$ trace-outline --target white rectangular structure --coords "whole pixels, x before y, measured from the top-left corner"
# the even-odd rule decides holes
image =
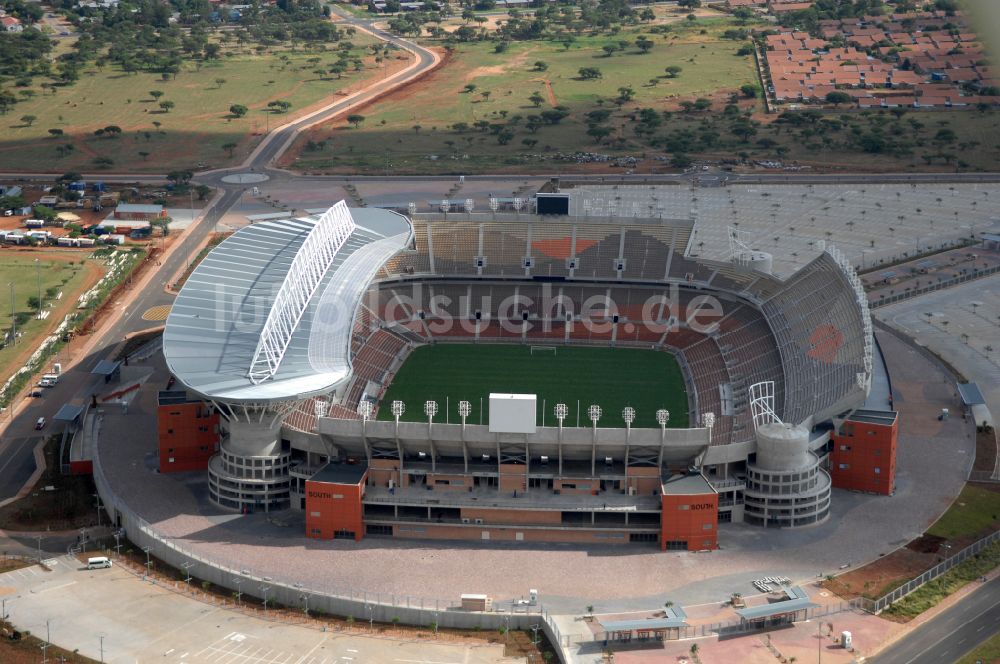
[[[489,432],[494,433],[509,433],[534,434],[536,430],[536,407],[537,397],[533,394],[521,394],[491,393],[489,397]]]

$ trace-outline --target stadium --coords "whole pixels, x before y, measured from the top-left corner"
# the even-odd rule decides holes
[[[189,412],[161,394],[160,472],[206,468],[210,500],[237,511],[304,510],[307,538],[362,540],[364,536],[456,540],[601,544],[656,543],[664,550],[715,549],[720,521],[788,528],[808,526],[828,519],[833,486],[890,495],[894,483],[897,418],[886,406],[885,371],[874,343],[867,304],[854,268],[834,247],[821,247],[813,259],[783,279],[773,273],[771,255],[750,249],[741,233],[732,229],[727,260],[702,258],[690,220],[516,214],[403,215],[389,210],[347,207],[342,201],[317,217],[252,223],[222,243],[194,270],[174,304],[162,338],[168,369],[194,398]],[[218,424],[196,436],[176,421],[185,416]],[[164,416],[174,422],[165,436]]]

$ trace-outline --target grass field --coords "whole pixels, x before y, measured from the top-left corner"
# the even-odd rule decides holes
[[[457,409],[459,400],[468,400],[474,409],[468,423],[488,423],[488,397],[491,392],[536,394],[538,402],[538,425],[542,424],[542,409],[544,401],[544,422],[548,427],[557,424],[552,412],[555,403],[565,403],[570,408],[565,426],[576,426],[578,401],[580,426],[589,426],[587,407],[596,403],[604,409],[599,427],[623,427],[622,409],[629,405],[637,409],[635,427],[656,427],[655,410],[666,407],[671,413],[669,427],[688,427],[688,403],[681,370],[673,357],[666,353],[641,349],[560,347],[555,352],[537,349],[532,353],[529,346],[474,344],[440,344],[417,348],[403,365],[387,391],[378,414],[379,419],[392,420],[389,403],[399,399],[407,405],[403,420],[426,421],[422,404],[430,399],[438,402],[439,412],[434,421],[460,423]]]
[[[1000,663],[1000,634],[996,634],[957,661],[957,664],[996,664]]]
[[[981,488],[967,483],[953,505],[926,533],[951,540],[964,536],[977,535],[997,523],[1000,516],[1000,493]]]
[[[721,19],[701,22],[698,29],[686,27],[668,35],[652,35],[655,46],[645,54],[633,45],[606,58],[601,47],[646,34],[642,29],[627,29],[614,36],[581,36],[568,48],[556,41],[513,42],[504,53],[496,53],[492,42],[459,43],[443,67],[406,91],[391,96],[360,112],[367,118],[357,129],[342,121],[319,127],[300,140],[328,140],[325,151],[299,153],[295,165],[303,170],[348,168],[373,171],[385,170],[387,152],[391,170],[406,172],[470,172],[537,161],[524,155],[546,152],[590,151],[633,154],[645,148],[636,140],[627,113],[642,107],[666,109],[679,100],[704,96],[722,100],[742,85],[757,81],[752,58],[734,55],[741,43],[722,39],[719,34],[734,23]],[[512,126],[516,136],[505,146],[492,133],[473,130],[458,133],[448,128],[456,123],[510,123],[517,114],[523,119]],[[602,107],[614,112],[608,124],[614,133],[598,142],[587,134],[585,113]],[[534,133],[526,128],[526,118],[557,106],[565,106],[571,115],[558,124],[544,126]],[[620,110],[614,101],[621,87],[631,87],[634,96]],[[580,68],[596,67],[604,76],[598,80],[580,80]],[[664,68],[674,64],[684,69],[677,78],[667,78]],[[626,139],[625,145],[611,149],[608,142],[621,135]],[[528,98],[537,91],[545,100],[538,108]],[[545,61],[548,69],[536,71],[534,62]],[[477,86],[473,92],[464,92],[466,84]],[[523,140],[536,141],[535,146],[525,146]]]
[[[14,310],[25,323],[18,325],[19,338],[16,345],[7,345],[0,350],[0,383],[5,382],[16,366],[22,365],[27,355],[33,352],[44,333],[58,323],[69,310],[75,309],[77,299],[84,289],[99,278],[100,272],[95,263],[84,265],[86,253],[67,251],[18,251],[7,249],[0,251],[0,328],[5,332],[10,329],[11,291],[10,284],[14,283]],[[39,321],[35,317],[36,311],[28,306],[28,298],[38,296],[38,282],[34,260],[40,259],[37,275],[40,279],[43,303],[43,309],[52,311],[46,320]],[[46,295],[46,291],[63,294],[61,299]]]
[[[886,609],[882,614],[907,621],[917,616],[936,605],[948,596],[959,590],[970,582],[977,582],[982,577],[1000,565],[1000,544],[994,544],[985,548],[977,555],[966,560],[934,580],[930,581]]]
[[[62,172],[94,170],[94,158],[105,157],[113,160],[110,171],[163,172],[204,163],[217,168],[249,153],[267,127],[286,122],[292,115],[381,71],[365,47],[376,40],[360,33],[350,39],[354,46],[350,57],[362,59],[363,70],[348,69],[339,80],[329,73],[322,79],[313,71],[336,60],[334,52],[272,51],[259,56],[248,50],[228,50],[226,56],[203,64],[186,63],[176,79],[164,81],[155,73],[124,73],[116,68],[85,68],[75,85],[52,88],[54,95],[37,89],[35,97],[18,103],[6,116],[0,116],[0,160],[7,170]],[[272,114],[266,110],[268,101],[286,100],[293,105],[287,114]],[[123,133],[117,138],[96,137],[93,131],[112,125],[119,126]],[[149,92],[155,90],[164,92],[159,101],[172,101],[176,107],[164,113]],[[228,108],[234,104],[246,105],[250,111],[241,119],[230,118]],[[61,156],[56,146],[72,142],[73,151]],[[49,129],[61,129],[65,136],[52,138]],[[222,146],[235,142],[232,154]],[[36,116],[29,126],[21,117]],[[226,79],[220,86],[216,79]]]
[[[392,174],[457,174],[495,172],[622,172],[627,169],[640,173],[674,171],[689,158],[714,162],[725,160],[752,167],[754,161],[775,161],[832,172],[878,172],[996,170],[1000,165],[1000,112],[967,110],[909,110],[899,119],[886,110],[827,110],[821,122],[797,127],[778,121],[780,113],[766,113],[761,99],[738,98],[736,108],[724,113],[731,95],[747,84],[760,87],[753,57],[735,55],[744,42],[722,38],[726,29],[745,28],[732,18],[701,15],[696,22],[673,21],[666,34],[653,34],[650,25],[623,28],[618,35],[579,36],[569,47],[556,40],[511,42],[505,52],[495,53],[496,41],[459,43],[449,52],[444,65],[418,83],[357,111],[367,119],[357,127],[336,120],[305,133],[285,157],[284,165],[309,172]],[[558,106],[570,113],[560,123],[529,127],[529,117]],[[610,117],[598,124],[607,135],[591,135],[587,113],[610,110]],[[640,122],[644,108],[671,114],[650,130]],[[711,100],[711,110],[684,112],[680,103],[702,98]],[[580,80],[579,70],[586,66],[601,70],[600,80]],[[634,44],[639,34],[651,38],[655,45],[644,55]],[[620,40],[633,43],[607,58],[602,48]],[[954,131],[954,141],[942,142],[936,136],[943,127]],[[676,78],[667,77],[665,67],[675,65],[683,69]],[[861,137],[884,140],[884,147],[873,149]],[[322,150],[303,150],[309,141],[326,143]],[[630,99],[619,99],[619,88],[631,88]],[[753,126],[749,136],[741,128],[740,117]],[[576,157],[578,152],[601,154],[599,159]],[[424,38],[426,45],[442,47],[443,42]],[[537,106],[529,98],[536,92],[543,101]],[[535,69],[535,61],[545,62],[547,69]]]

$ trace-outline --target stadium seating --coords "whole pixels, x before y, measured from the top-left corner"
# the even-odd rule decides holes
[[[800,422],[857,395],[857,373],[864,371],[861,311],[847,274],[831,254],[824,253],[786,281],[733,263],[699,258],[702,247],[693,241],[691,222],[555,221],[530,218],[516,222],[455,220],[452,215],[445,221],[414,220],[415,246],[387,263],[360,327],[371,330],[372,321],[381,317],[377,332],[355,343],[355,377],[343,407],[354,408],[369,381],[384,386],[408,344],[447,341],[526,343],[538,340],[575,344],[624,345],[660,348],[675,354],[684,369],[694,420],[707,411],[717,415],[712,444],[742,443],[754,437],[746,393],[754,382],[775,381],[777,414],[787,421]],[[715,320],[703,314],[700,327],[686,324],[703,295],[711,295],[722,305],[722,318]]]

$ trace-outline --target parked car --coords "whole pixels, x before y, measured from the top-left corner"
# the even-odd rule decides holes
[[[29,392],[29,397],[35,397],[33,398],[42,397],[44,393],[40,390],[31,390],[33,391]]]
[[[46,423],[46,419],[43,417],[39,417],[37,421],[35,426],[35,430],[41,430],[45,427]]]

